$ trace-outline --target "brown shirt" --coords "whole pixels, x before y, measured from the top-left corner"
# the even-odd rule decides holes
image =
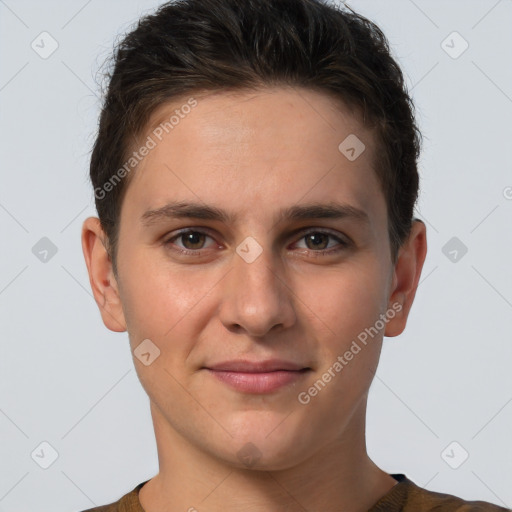
[[[368,512],[425,512],[429,511],[444,512],[509,512],[512,510],[482,501],[466,501],[455,496],[426,490],[416,485],[403,474],[391,474],[399,483],[374,504]],[[138,499],[138,492],[148,480],[139,484],[130,492],[114,503],[90,509],[82,512],[145,512]]]

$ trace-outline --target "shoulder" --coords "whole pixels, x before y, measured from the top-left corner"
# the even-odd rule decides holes
[[[506,512],[510,510],[489,502],[481,501],[468,501],[456,496],[448,494],[430,491],[420,488],[416,492],[412,493],[410,498],[404,511],[425,511],[476,512]]]
[[[119,501],[106,505],[96,507],[82,511],[80,512],[117,512],[119,509]]]
[[[466,501],[454,495],[433,491],[429,491],[417,485],[403,474],[399,473],[390,475],[399,482],[371,508],[368,512],[480,512],[511,512],[511,509],[501,507],[485,501]]]
[[[405,483],[406,490],[403,509],[404,512],[428,512],[426,511],[447,512],[509,512],[511,510],[489,502],[483,501],[467,501],[454,495],[432,491],[420,487],[405,477],[403,483]]]
[[[82,512],[144,512],[140,504],[138,495],[140,489],[147,481],[142,482],[115,502],[81,511]]]

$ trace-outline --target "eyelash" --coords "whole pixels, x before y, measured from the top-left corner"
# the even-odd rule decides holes
[[[324,249],[316,251],[309,249],[303,249],[314,255],[314,257],[323,256],[327,256],[335,254],[347,248],[351,245],[350,243],[333,234],[332,232],[320,229],[311,229],[307,231],[302,231],[298,234],[302,235],[297,239],[300,240],[311,234],[322,234],[334,239],[339,242],[340,247],[333,249]],[[164,245],[171,250],[183,255],[197,256],[202,256],[207,249],[200,249],[194,250],[188,249],[184,249],[173,247],[173,241],[181,237],[186,234],[193,233],[199,233],[211,238],[214,239],[208,232],[197,229],[186,228],[174,234],[169,238],[164,241]]]

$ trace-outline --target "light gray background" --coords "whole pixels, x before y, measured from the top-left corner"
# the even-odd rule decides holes
[[[94,212],[92,191],[87,180],[89,152],[93,141],[99,105],[95,75],[117,35],[125,32],[140,15],[154,9],[160,3],[153,0],[71,1],[0,0],[0,224],[2,236],[0,277],[1,377],[0,402],[0,508],[3,512],[74,511],[113,501],[157,472],[156,448],[147,398],[136,377],[126,333],[114,334],[104,327],[91,294],[80,244],[81,222]],[[417,107],[419,124],[425,136],[421,166],[421,196],[417,215],[427,223],[429,251],[407,329],[399,338],[385,338],[380,366],[370,392],[367,433],[369,454],[385,472],[401,472],[425,488],[512,507],[512,353],[511,338],[512,316],[512,151],[512,0],[447,1],[406,0],[382,1],[353,0],[349,4],[383,28],[403,69]],[[30,47],[45,30],[58,42],[58,49],[45,60]],[[42,237],[48,237],[59,251],[45,263],[39,260],[31,250]],[[455,236],[469,249],[453,263],[443,252],[443,247]],[[50,453],[45,441],[59,454],[47,470],[39,466]],[[470,46],[455,59],[464,42],[451,32],[457,31]],[[450,468],[461,460],[466,449],[470,457],[457,469]]]

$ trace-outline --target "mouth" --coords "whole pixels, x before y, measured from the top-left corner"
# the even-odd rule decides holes
[[[294,383],[301,379],[313,369],[293,362],[278,360],[256,361],[236,360],[234,361],[228,361],[203,368],[219,381],[240,392],[255,394],[263,394],[273,392],[283,387]]]

